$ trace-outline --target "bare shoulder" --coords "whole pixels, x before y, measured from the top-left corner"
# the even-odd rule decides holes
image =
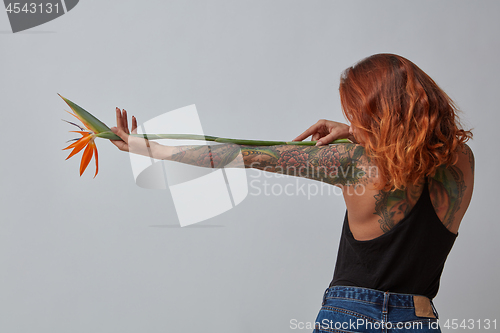
[[[457,233],[461,222],[471,200],[472,196],[474,181],[474,172],[475,164],[473,152],[468,145],[464,145],[463,149],[458,152],[458,160],[456,164],[451,166],[440,166],[430,181],[429,186],[430,196],[437,215],[445,226],[453,233]]]
[[[389,231],[409,214],[419,199],[425,187],[425,180],[423,179],[417,184],[409,186],[403,190],[386,191],[373,189],[370,185],[378,182],[379,180],[375,167],[373,172],[368,172],[373,165],[365,155],[361,147],[357,154],[352,155],[359,169],[364,171],[364,177],[360,179],[358,184],[366,185],[362,195],[349,195],[348,188],[344,188],[344,197],[349,213],[349,224],[352,232],[357,240],[369,240]],[[464,149],[458,152],[458,160],[455,165],[448,167],[440,167],[434,176],[429,179],[429,190],[432,203],[439,218],[448,230],[456,234],[461,221],[469,205],[471,199],[474,180],[474,157],[471,148],[464,145]],[[359,193],[351,189],[351,193]]]
[[[474,176],[475,166],[475,160],[473,152],[471,148],[466,144],[464,144],[464,148],[459,155],[459,162],[460,162],[465,165],[468,165],[472,174],[472,178]]]

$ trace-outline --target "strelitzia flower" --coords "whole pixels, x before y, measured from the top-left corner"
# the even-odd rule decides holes
[[[105,138],[120,140],[120,138],[112,133],[110,129],[103,123],[92,115],[76,104],[65,98],[59,95],[68,105],[72,109],[73,113],[68,111],[68,112],[82,122],[85,128],[82,127],[72,122],[66,121],[69,123],[79,128],[79,131],[70,131],[70,132],[82,134],[81,138],[70,140],[74,142],[62,150],[73,149],[66,160],[70,158],[85,148],[82,157],[80,167],[80,176],[81,176],[91,161],[93,156],[95,156],[95,161],[96,169],[94,179],[97,175],[99,170],[98,165],[98,154],[97,147],[94,140],[100,133],[101,137],[107,137]]]
[[[122,140],[120,137],[113,133],[109,127],[91,114],[76,104],[58,94],[68,105],[72,109],[73,113],[69,112],[83,123],[84,128],[74,123],[67,121],[69,123],[79,128],[79,131],[69,131],[81,134],[82,137],[70,141],[77,141],[62,150],[73,149],[67,159],[73,156],[85,148],[80,165],[80,177],[90,162],[93,156],[95,156],[96,170],[94,179],[98,172],[98,157],[97,148],[94,140],[98,137],[113,140]],[[171,139],[194,140],[212,141],[214,142],[256,146],[287,145],[305,145],[310,146],[315,145],[317,141],[274,141],[252,140],[224,138],[220,137],[190,134],[130,134],[131,136],[143,138],[148,140]],[[347,139],[340,139],[332,142],[332,144],[345,143],[353,143]]]
[[[87,128],[88,131],[76,124],[71,122],[67,122],[80,128],[80,131],[69,131],[75,133],[79,133],[83,136],[81,138],[70,140],[72,141],[77,140],[62,150],[73,149],[72,151],[66,159],[66,160],[70,158],[85,148],[83,153],[81,162],[80,167],[80,177],[87,167],[91,160],[94,154],[95,155],[96,171],[94,177],[94,179],[98,172],[98,153],[96,145],[94,141],[96,137],[94,132]],[[73,113],[69,113],[73,115]]]

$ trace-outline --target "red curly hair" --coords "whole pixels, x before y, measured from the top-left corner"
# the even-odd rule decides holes
[[[472,132],[462,129],[457,113],[458,109],[450,98],[431,78],[412,62],[400,56],[392,54],[377,54],[364,59],[342,73],[339,90],[343,113],[364,139],[362,143],[367,154],[378,167],[381,181],[377,188],[387,190],[402,189],[411,184],[417,184],[423,177],[432,176],[440,165],[454,165],[458,159],[458,151],[468,139],[472,138]]]

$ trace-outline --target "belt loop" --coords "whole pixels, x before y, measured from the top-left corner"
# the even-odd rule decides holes
[[[323,305],[325,305],[326,301],[326,295],[327,295],[330,288],[327,288],[324,293],[323,295],[322,304]]]
[[[389,296],[390,296],[388,292],[384,292],[384,299],[383,303],[382,312],[383,314],[387,314],[388,310],[389,302]]]

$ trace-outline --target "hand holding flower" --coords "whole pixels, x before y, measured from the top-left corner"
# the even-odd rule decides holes
[[[130,134],[137,134],[137,119],[132,115],[132,123],[130,132],[128,126],[127,111],[116,108],[116,113],[117,127],[111,128],[111,131],[121,138],[123,140],[110,140],[119,150],[146,156],[158,159],[164,159],[168,157],[172,147],[161,145],[159,143],[135,136],[131,136]]]

